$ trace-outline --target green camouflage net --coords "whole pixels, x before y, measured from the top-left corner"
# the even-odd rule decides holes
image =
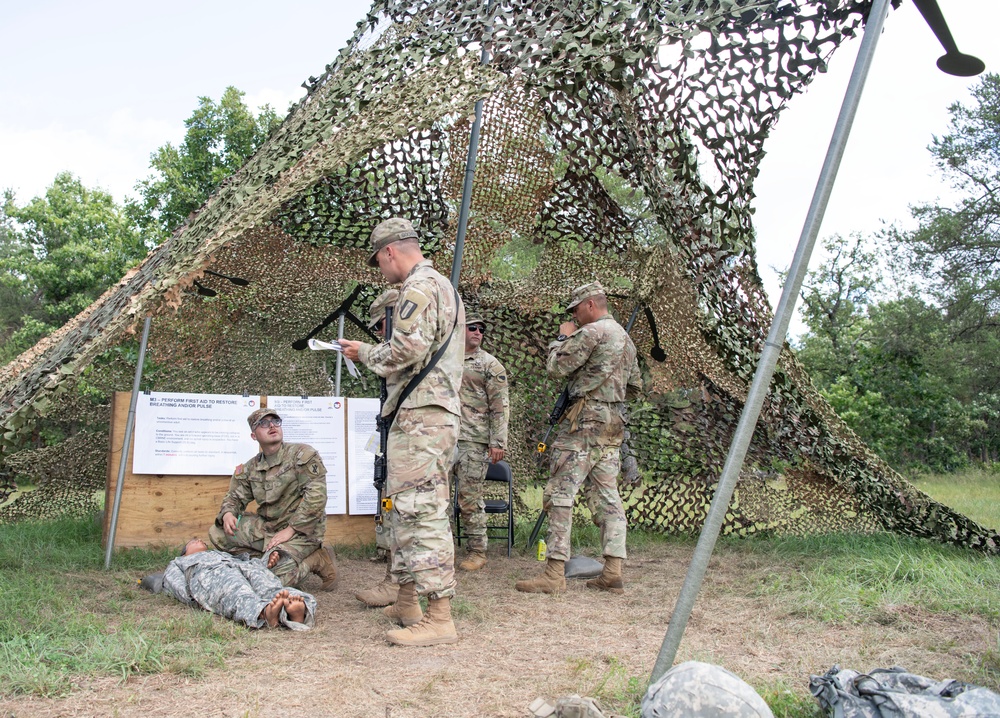
[[[596,278],[610,288],[615,313],[623,324],[637,308],[633,334],[650,394],[632,405],[622,492],[631,525],[667,532],[697,532],[706,514],[772,315],[755,265],[750,203],[765,140],[786,101],[806,86],[842,40],[860,30],[871,3],[845,0],[602,2],[376,2],[354,36],[261,150],[159,249],[83,314],[0,371],[0,412],[5,470],[0,500],[24,479],[40,488],[0,508],[0,520],[91,509],[93,493],[103,480],[109,394],[129,387],[136,356],[136,328],[147,313],[154,316],[143,387],[161,391],[330,395],[333,355],[293,348],[310,334],[330,340],[338,329],[329,314],[360,286],[352,310],[361,316],[385,283],[365,262],[368,233],[381,219],[402,214],[417,224],[425,251],[445,275],[451,270],[474,103],[485,102],[460,287],[468,305],[481,311],[489,325],[485,347],[508,367],[512,390],[510,459],[519,488],[544,476],[534,450],[560,385],[545,376],[544,356],[572,287]],[[730,533],[892,530],[995,552],[998,536],[916,490],[863,445],[820,397],[790,351],[782,356],[723,530]],[[377,396],[373,375],[360,382],[344,374],[344,396]],[[365,338],[349,324],[348,338]],[[491,60],[479,62],[484,43]]]

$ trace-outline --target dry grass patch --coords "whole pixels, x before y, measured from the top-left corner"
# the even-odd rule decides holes
[[[352,594],[382,579],[384,565],[357,558],[340,559],[341,578],[336,592],[318,595],[317,628],[311,632],[261,631],[253,646],[198,678],[169,674],[87,679],[72,696],[56,699],[27,696],[0,699],[0,715],[65,716],[85,715],[168,716],[180,715],[266,716],[290,713],[321,716],[523,716],[534,697],[554,698],[572,693],[595,696],[611,711],[634,716],[694,548],[690,543],[644,542],[626,566],[627,595],[612,596],[586,589],[582,581],[572,581],[566,595],[522,595],[513,590],[515,580],[541,570],[541,564],[529,557],[506,558],[497,546],[483,572],[461,575],[454,613],[461,638],[457,645],[418,649],[389,646],[382,637],[391,626],[378,610],[365,610]],[[835,663],[859,669],[901,665],[914,672],[999,686],[995,674],[982,668],[997,657],[996,619],[926,609],[916,604],[886,605],[859,620],[824,620],[803,609],[794,589],[786,596],[767,587],[804,574],[802,562],[762,549],[720,544],[677,658],[714,661],[739,674],[769,698],[785,692],[796,701],[805,701],[809,673],[822,673]],[[191,610],[160,597],[142,595],[138,601],[150,610],[180,617]]]

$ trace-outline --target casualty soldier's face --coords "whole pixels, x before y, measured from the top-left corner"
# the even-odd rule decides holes
[[[255,441],[266,443],[279,442],[283,440],[283,432],[281,427],[282,421],[279,417],[272,415],[266,415],[258,421],[251,435]]]
[[[207,551],[208,549],[207,545],[199,538],[193,538],[186,544],[184,549],[180,555],[185,556],[195,553]]]

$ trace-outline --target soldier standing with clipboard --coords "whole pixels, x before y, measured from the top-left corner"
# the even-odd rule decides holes
[[[457,642],[458,635],[451,617],[450,600],[455,595],[454,548],[449,519],[448,477],[457,443],[461,412],[459,395],[463,372],[464,344],[454,331],[465,326],[464,308],[455,288],[423,257],[414,228],[407,219],[395,218],[381,222],[372,232],[369,266],[377,266],[389,283],[402,282],[396,307],[392,339],[377,345],[341,340],[345,357],[362,362],[387,380],[388,397],[382,415],[391,419],[387,448],[388,470],[385,501],[392,532],[391,573],[400,590],[396,601],[385,613],[406,627],[386,633],[388,642],[402,645],[425,646]],[[420,609],[419,596],[428,597],[428,610],[425,616]]]

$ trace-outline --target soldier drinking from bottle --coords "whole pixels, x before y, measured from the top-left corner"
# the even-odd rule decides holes
[[[620,594],[624,592],[622,567],[626,554],[626,518],[617,487],[624,428],[623,403],[639,394],[642,387],[635,346],[623,328],[609,313],[606,294],[602,285],[597,281],[575,288],[567,308],[575,320],[561,323],[558,338],[550,343],[546,368],[551,377],[567,379],[570,404],[551,443],[550,476],[543,493],[543,508],[548,512],[547,561],[545,572],[535,578],[518,581],[515,587],[518,591],[536,593],[559,593],[566,589],[564,565],[569,558],[573,507],[577,493],[583,486],[595,522],[600,529],[604,567],[600,576],[587,582],[588,587]]]

